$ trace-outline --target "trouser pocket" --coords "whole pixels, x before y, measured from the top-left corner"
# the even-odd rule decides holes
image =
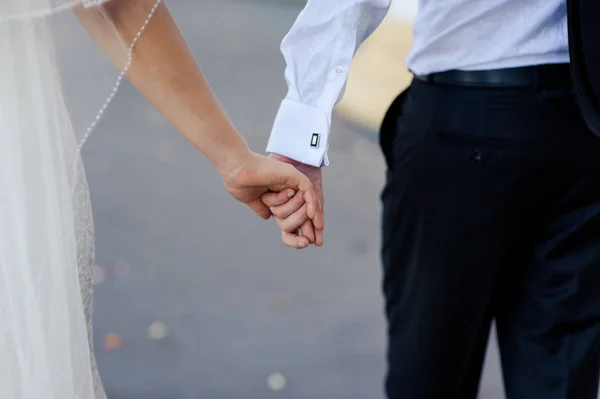
[[[379,144],[385,159],[386,164],[388,169],[392,169],[393,155],[393,144],[397,129],[396,128],[398,119],[402,116],[402,108],[407,96],[410,87],[408,87],[397,96],[388,109],[382,122],[379,133]]]

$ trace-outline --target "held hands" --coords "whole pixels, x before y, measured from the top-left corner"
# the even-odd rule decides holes
[[[272,213],[276,222],[282,231],[282,240],[285,245],[296,248],[306,248],[310,242],[320,247],[323,243],[323,202],[322,179],[321,168],[310,166],[277,154],[270,154],[270,158],[292,165],[306,176],[312,183],[316,191],[318,207],[320,213],[318,218],[310,218],[310,208],[304,197],[301,193],[296,193],[293,197],[289,197],[283,192],[272,192],[266,193],[261,196],[262,202],[269,207],[270,213]]]
[[[297,169],[288,163],[281,162],[274,157],[268,158],[245,150],[243,155],[236,157],[235,165],[219,170],[224,184],[229,193],[235,198],[251,207],[261,218],[268,219],[273,211],[263,202],[262,197],[267,198],[267,203],[284,204],[273,208],[282,219],[288,218],[283,211],[294,208],[295,204],[301,204],[293,212],[302,207],[302,221],[307,220],[302,226],[303,234],[309,234],[308,227],[309,225],[312,233],[313,224],[318,228],[322,238],[323,220],[323,214],[319,199],[320,193],[309,179]],[[309,239],[291,234],[283,237],[286,244],[291,243],[296,247],[303,247],[300,243],[308,244]],[[300,215],[295,219],[291,220],[286,226],[290,232],[298,227],[296,220],[300,220]],[[289,200],[290,205],[286,206]]]

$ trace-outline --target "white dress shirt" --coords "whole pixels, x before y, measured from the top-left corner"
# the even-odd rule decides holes
[[[282,43],[281,48],[286,64],[285,77],[288,87],[288,92],[279,109],[267,147],[267,152],[277,153],[309,165],[320,166],[328,164],[327,152],[332,110],[343,94],[352,58],[363,41],[375,30],[387,13],[391,0],[309,0]],[[452,69],[472,70],[501,68],[540,64],[569,62],[566,17],[566,0],[420,0],[413,28],[414,43],[406,63],[415,74],[425,74]]]

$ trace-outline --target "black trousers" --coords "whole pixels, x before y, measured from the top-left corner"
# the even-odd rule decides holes
[[[463,399],[476,398],[491,321],[496,321],[506,393],[509,399],[597,399],[600,364],[600,139],[588,130],[578,112],[570,88],[483,89],[445,86],[415,81],[390,107],[381,130],[381,145],[388,165],[387,182],[381,196],[383,203],[383,280],[389,339],[386,389],[389,399]]]

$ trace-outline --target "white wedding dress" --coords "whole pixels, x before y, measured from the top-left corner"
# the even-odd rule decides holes
[[[114,74],[113,86],[96,98],[90,97],[90,106],[97,112],[86,128],[73,125],[79,105],[69,108],[56,54],[52,21],[54,13],[67,12],[80,2],[65,0],[0,0],[0,399],[106,399],[94,357],[92,333],[92,271],[94,248],[92,213],[89,194],[80,152],[82,146],[114,95],[123,75]],[[100,2],[81,0],[88,7],[97,7]],[[131,56],[134,42],[124,46]]]

